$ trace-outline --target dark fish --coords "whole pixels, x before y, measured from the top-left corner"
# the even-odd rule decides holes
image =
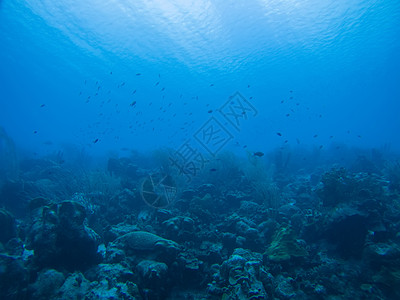
[[[41,108],[46,106],[44,105],[46,104],[44,104],[40,105]]]
[[[164,87],[160,90],[163,91],[165,90],[165,87]]]
[[[94,144],[98,142],[100,140],[98,138],[93,141]]]
[[[111,71],[110,74],[111,75],[114,73]]]
[[[275,133],[279,136],[281,136],[283,135],[279,132]]]
[[[136,93],[136,90],[135,90],[131,93],[134,94]]]
[[[290,90],[290,94],[291,93],[294,91]]]
[[[136,76],[140,76],[142,74],[140,73],[136,73]]]
[[[281,104],[284,103],[284,100],[281,100],[280,104],[281,102]]]
[[[130,105],[130,106],[134,106],[136,103],[136,101],[133,101]]]
[[[249,88],[250,88],[250,85],[246,86]]]
[[[214,84],[210,84],[210,87],[214,86]]]
[[[289,112],[287,115],[286,113],[286,117],[289,117],[290,116]]]
[[[160,82],[158,82],[160,81],[156,82],[155,86],[158,86]]]
[[[39,131],[35,130],[33,132],[34,134],[38,134],[36,133]]]
[[[319,136],[316,134],[312,137],[315,138]]]
[[[209,110],[208,113],[212,113],[213,111],[214,110]]]
[[[320,144],[319,149],[322,149],[323,147],[323,145],[321,145]]]
[[[253,155],[256,156],[260,157],[264,156],[264,153],[262,152],[254,152]]]
[[[212,168],[208,171],[213,172],[217,171],[217,169],[216,168]]]

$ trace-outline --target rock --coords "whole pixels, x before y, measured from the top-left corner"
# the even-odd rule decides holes
[[[323,231],[323,237],[336,246],[337,253],[345,258],[359,258],[362,254],[368,230],[366,224],[367,219],[365,214],[344,204],[338,207],[327,219],[325,227],[321,228]]]
[[[85,207],[76,202],[70,201],[66,201],[56,204],[40,208],[42,214],[34,214],[31,229],[28,236],[28,249],[34,249],[34,261],[38,266],[54,268],[63,267],[69,270],[74,270],[78,269],[83,270],[102,259],[97,252],[97,248],[100,239],[96,233],[84,224],[86,213]]]
[[[199,187],[198,187],[196,195],[201,198],[207,195],[207,194],[214,195],[217,193],[217,188],[212,184],[203,184]]]
[[[134,282],[135,278],[135,274],[131,270],[119,263],[113,264],[101,264],[97,265],[86,272],[85,275],[86,278],[91,281],[97,281],[99,282],[103,280],[107,280],[110,285],[114,286],[118,283],[125,283],[128,281]]]
[[[17,257],[0,253],[0,299],[26,299],[28,281],[29,279],[29,275],[28,270],[25,266],[24,262],[21,257]]]
[[[164,263],[147,260],[144,260],[138,264],[136,268],[142,282],[145,286],[150,287],[164,286],[168,280],[167,276],[168,272],[168,266]]]
[[[33,291],[32,295],[34,299],[55,299],[59,289],[63,284],[65,280],[64,275],[60,272],[53,269],[49,269],[47,270],[43,270],[39,275],[34,284],[31,285],[31,288]]]
[[[258,213],[262,210],[262,207],[258,204],[256,202],[250,201],[241,201],[239,211],[241,215],[250,216],[251,216]]]
[[[76,272],[78,273],[74,273],[70,274],[63,284],[59,290],[57,299],[88,299],[84,297],[88,293],[89,293],[92,288],[90,282],[84,277],[82,273]]]
[[[170,286],[170,282],[168,274],[168,266],[164,263],[153,261],[148,260],[144,260],[139,263],[136,267],[139,276],[140,282],[139,286],[142,291],[142,293],[152,295],[151,299],[164,299]]]
[[[294,282],[293,278],[289,277],[285,277],[281,275],[278,275],[276,279],[276,284],[275,293],[278,297],[280,299],[292,299],[296,297],[296,293],[293,287],[293,282]]]

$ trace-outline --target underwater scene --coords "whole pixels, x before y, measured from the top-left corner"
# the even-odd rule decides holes
[[[107,299],[142,300],[181,299],[194,300],[329,299],[400,299],[400,2],[395,0],[304,1],[288,0],[57,0],[0,0],[0,299]]]

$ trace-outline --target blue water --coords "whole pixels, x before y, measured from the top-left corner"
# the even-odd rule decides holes
[[[328,148],[340,143],[361,148],[381,148],[400,149],[399,128],[400,88],[400,1],[289,1],[184,1],[99,1],[1,0],[0,8],[0,124],[21,150],[31,153],[51,153],[59,149],[75,147],[94,155],[121,151],[126,148],[144,151],[165,146],[176,148],[192,137],[212,117],[219,120],[232,137],[224,147],[240,154],[246,151],[265,151],[284,145]],[[241,119],[239,128],[234,128],[218,110],[237,91],[258,111]]]

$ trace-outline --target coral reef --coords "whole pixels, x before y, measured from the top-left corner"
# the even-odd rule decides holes
[[[146,205],[139,190],[144,178],[154,170],[132,158],[110,160],[105,171],[76,172],[57,162],[38,159],[22,162],[18,181],[3,183],[0,198],[2,205],[0,211],[0,299],[9,299],[253,299],[396,299],[400,297],[397,287],[400,282],[400,200],[394,177],[387,169],[376,173],[365,172],[384,165],[381,160],[373,164],[364,159],[358,160],[355,166],[308,168],[306,173],[294,156],[284,153],[272,155],[275,167],[268,170],[262,166],[259,158],[251,157],[246,169],[237,162],[222,173],[227,177],[224,183],[213,175],[219,167],[232,163],[233,157],[225,154],[226,161],[216,161],[212,173],[196,179],[188,186],[179,186],[180,191],[167,207],[157,208]]]

